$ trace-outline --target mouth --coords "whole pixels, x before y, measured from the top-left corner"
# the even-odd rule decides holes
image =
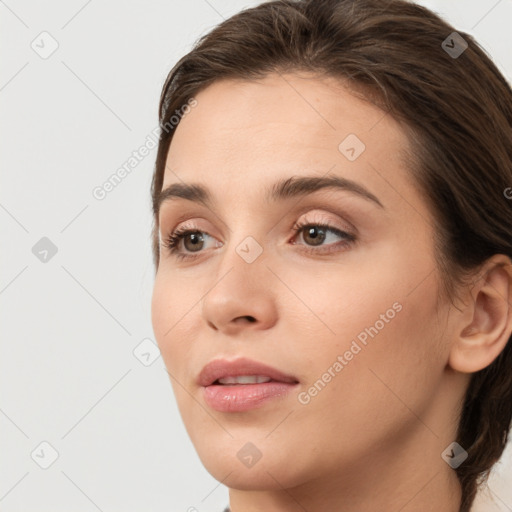
[[[198,383],[203,389],[203,396],[206,403],[211,408],[220,412],[241,412],[262,406],[270,400],[279,398],[284,399],[289,392],[298,386],[299,381],[294,377],[262,363],[243,358],[232,361],[221,359],[214,360],[204,367],[199,376]]]
[[[286,383],[298,383],[298,379],[275,368],[260,362],[244,358],[239,358],[234,360],[216,359],[207,364],[202,370],[199,375],[197,381],[199,385],[204,387],[209,386],[215,383],[222,385],[247,385],[263,383],[271,381]]]
[[[273,379],[267,376],[259,375],[242,375],[238,376],[229,376],[218,379],[212,384],[217,385],[248,385],[264,383],[269,382],[281,382]]]

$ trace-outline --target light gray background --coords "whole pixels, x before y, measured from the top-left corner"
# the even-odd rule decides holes
[[[4,512],[117,511],[220,511],[228,503],[228,491],[204,470],[184,429],[161,357],[146,367],[133,353],[147,352],[151,344],[135,350],[144,339],[154,339],[149,315],[153,276],[150,246],[150,184],[156,152],[154,148],[102,202],[93,197],[92,190],[106,181],[143,144],[158,125],[157,106],[161,87],[168,71],[200,35],[242,8],[257,5],[260,1],[86,1],[82,0],[42,2],[0,0],[2,64],[0,74],[2,182],[0,197],[0,217],[3,244],[0,283],[1,332],[0,434],[3,443],[0,464],[0,510]],[[510,81],[512,74],[512,0],[483,1],[421,1],[444,16],[457,28],[475,35]],[[474,511],[512,511],[512,490],[504,482],[512,480],[512,457],[510,448],[489,482],[496,505],[476,505]],[[45,263],[39,260],[31,250],[42,237],[48,237],[59,251]],[[52,39],[39,35],[46,30],[59,45],[56,51],[45,60],[37,53],[51,49]],[[59,453],[55,462],[45,470],[40,465],[51,463],[52,449],[40,443],[47,442]],[[147,363],[154,357],[155,349],[141,359]]]

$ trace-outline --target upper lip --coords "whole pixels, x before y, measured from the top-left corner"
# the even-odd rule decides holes
[[[265,364],[245,358],[240,358],[231,361],[224,359],[216,359],[207,364],[201,371],[198,378],[199,385],[204,386],[208,386],[212,384],[218,379],[228,377],[244,376],[250,375],[267,376],[276,381],[288,383],[297,383],[298,381],[295,377],[291,376]]]

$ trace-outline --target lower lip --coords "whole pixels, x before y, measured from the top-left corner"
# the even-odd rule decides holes
[[[213,384],[203,388],[204,392],[204,399],[209,407],[220,412],[240,412],[250,410],[260,406],[272,399],[286,396],[293,389],[297,386],[297,383],[287,383],[272,381],[271,382],[252,384],[224,385]]]

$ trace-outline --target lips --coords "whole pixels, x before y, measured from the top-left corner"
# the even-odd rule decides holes
[[[226,413],[242,413],[272,404],[277,400],[285,401],[291,392],[299,386],[299,381],[294,377],[262,363],[248,359],[242,358],[231,361],[220,359],[215,360],[206,365],[200,373],[197,381],[202,387],[202,395],[206,405],[217,412]]]
[[[244,358],[241,358],[231,361],[223,359],[217,359],[210,362],[203,368],[198,377],[198,385],[205,387],[215,384],[220,379],[228,379],[233,377],[248,376],[268,377],[271,381],[294,384],[300,382],[294,377],[284,373],[272,367],[256,361]],[[238,386],[251,385],[239,383]]]

